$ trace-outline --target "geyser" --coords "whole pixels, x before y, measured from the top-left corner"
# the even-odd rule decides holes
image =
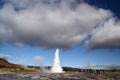
[[[57,47],[55,54],[53,66],[52,65],[51,71],[54,73],[63,73],[63,70],[60,64],[59,53],[59,49]]]

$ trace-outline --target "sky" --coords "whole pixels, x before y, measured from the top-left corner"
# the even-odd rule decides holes
[[[108,65],[112,66],[116,64],[117,66],[120,65],[120,8],[119,10],[120,4],[119,6],[120,1],[116,0],[0,0],[0,58],[4,58],[13,63],[25,65],[33,65],[37,66],[41,65],[46,66],[52,66],[53,64],[54,55],[56,48],[59,48],[60,52],[60,57],[62,67],[63,66],[78,67],[85,66],[88,64],[99,65]]]

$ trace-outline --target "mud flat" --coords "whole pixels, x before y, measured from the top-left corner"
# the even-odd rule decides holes
[[[120,74],[118,73],[107,73],[101,74],[87,73],[78,73],[72,72],[74,73],[58,73],[60,74],[54,73],[33,73],[35,74],[31,73],[33,74],[29,73],[19,73],[21,74],[10,73],[8,74],[9,73],[4,73],[2,74],[1,72],[0,76],[0,80],[120,80]]]

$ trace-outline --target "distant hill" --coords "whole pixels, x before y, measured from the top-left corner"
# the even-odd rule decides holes
[[[63,69],[63,71],[68,72],[66,71],[76,72],[74,71],[80,72],[81,70],[82,69],[71,67],[62,67]],[[28,68],[41,69],[43,67],[37,66],[27,66]],[[44,66],[44,68],[50,70],[50,68],[53,66]]]
[[[19,68],[21,66],[16,64],[11,63],[4,59],[0,58],[0,68]]]

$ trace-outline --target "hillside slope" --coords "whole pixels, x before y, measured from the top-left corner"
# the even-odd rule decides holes
[[[8,61],[1,58],[0,59],[0,68],[16,68],[20,67],[20,66],[16,64],[10,63]]]

